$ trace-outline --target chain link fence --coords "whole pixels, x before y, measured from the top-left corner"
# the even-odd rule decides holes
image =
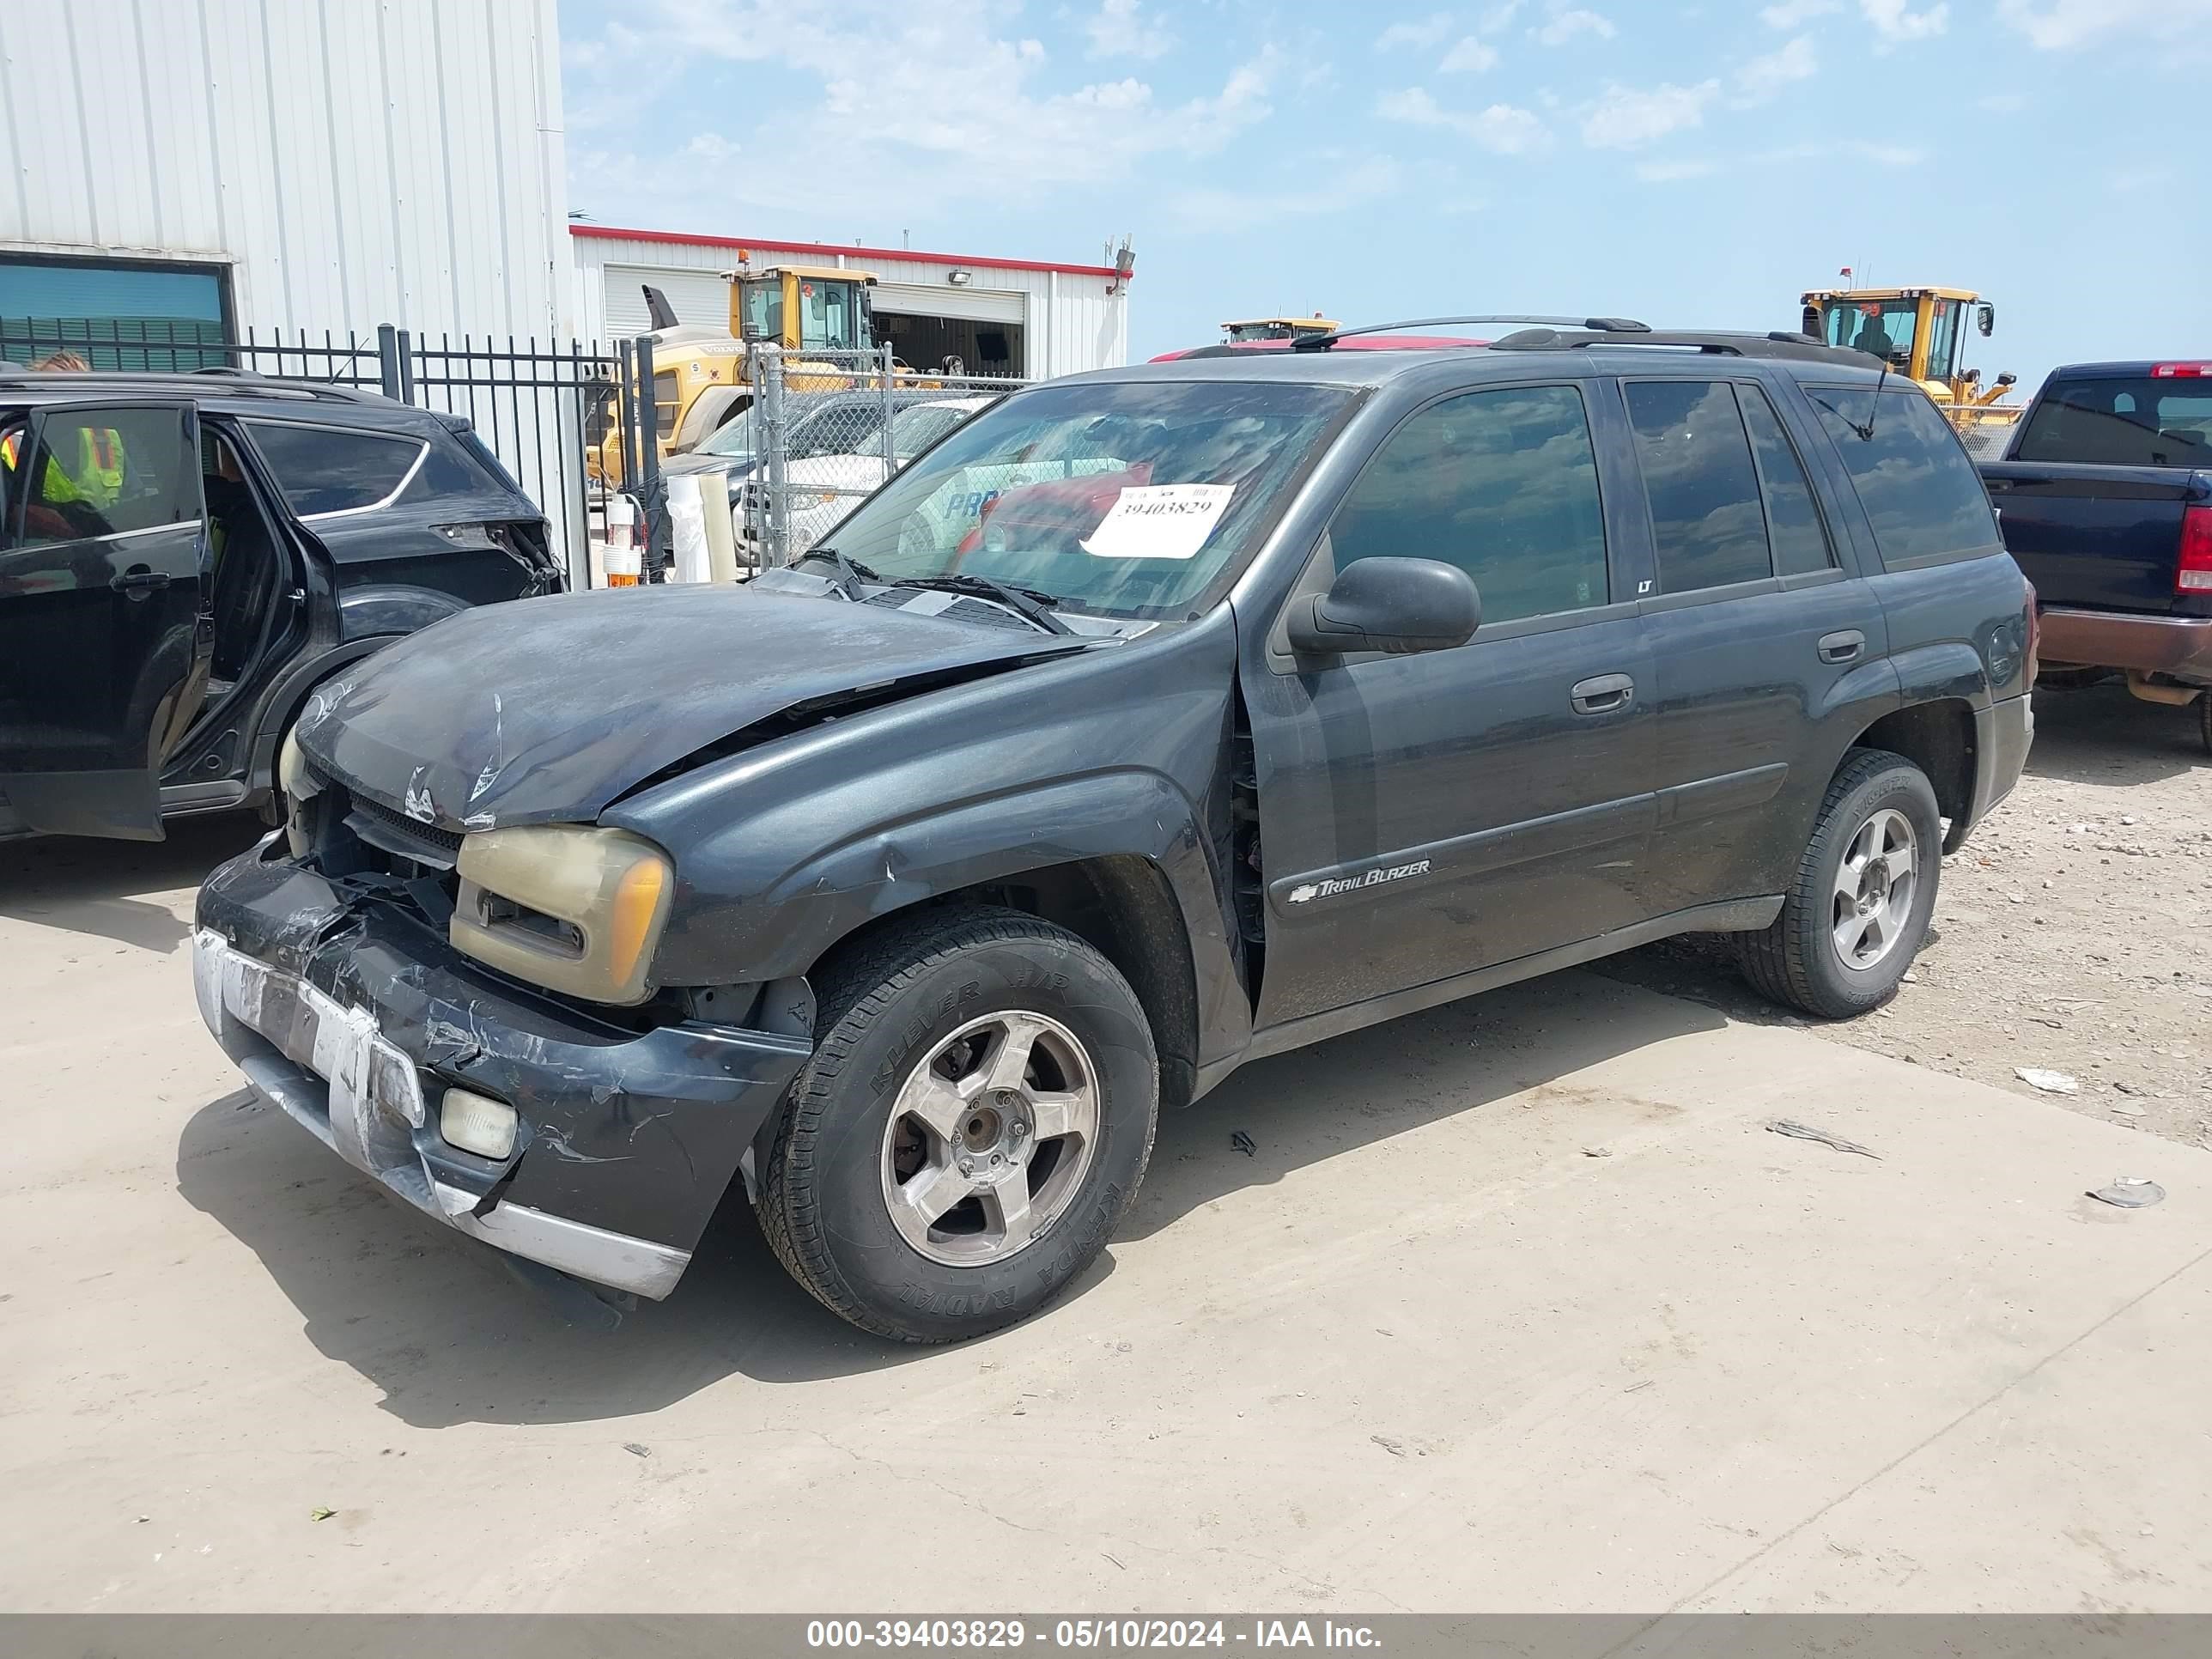
[[[866,352],[807,351],[755,344],[749,364],[752,389],[743,460],[732,460],[730,492],[742,562],[761,568],[787,565],[816,544],[860,501],[918,453],[1024,381],[1018,380],[911,370],[896,363],[888,346]]]

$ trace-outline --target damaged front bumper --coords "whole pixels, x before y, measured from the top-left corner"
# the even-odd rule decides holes
[[[194,983],[202,1017],[255,1090],[397,1196],[450,1226],[511,1254],[599,1285],[657,1299],[670,1293],[762,1125],[811,1051],[803,1038],[692,1022],[639,1032],[599,1023],[567,1005],[534,995],[471,964],[409,909],[362,882],[327,878],[283,857],[274,837],[215,871],[199,893],[194,945]],[[440,1100],[450,1084],[512,1105],[520,1121],[514,1153],[496,1161],[447,1145],[439,1130]]]

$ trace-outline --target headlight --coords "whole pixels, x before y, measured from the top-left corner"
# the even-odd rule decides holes
[[[306,800],[319,792],[321,786],[309,769],[295,730],[288,732],[280,750],[276,771],[277,786],[288,799],[294,801]]]
[[[459,886],[448,936],[456,949],[526,981],[588,1000],[630,1005],[645,1000],[653,952],[672,899],[673,870],[665,853],[641,837],[617,830],[543,824],[479,832],[465,836],[458,859]]]

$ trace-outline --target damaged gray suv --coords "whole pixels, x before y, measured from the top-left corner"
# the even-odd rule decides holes
[[[1933,404],[1855,355],[1780,336],[1666,335],[1604,320],[1522,330],[1483,349],[1291,351],[1111,371],[1022,391],[956,430],[884,485],[797,564],[744,586],[560,595],[465,613],[398,643],[318,693],[282,758],[286,827],[210,878],[198,900],[195,977],[204,1017],[256,1088],[399,1198],[516,1258],[612,1291],[665,1297],[735,1182],[786,1267],[829,1308],[872,1333],[921,1342],[979,1334],[1037,1310],[1103,1249],[1139,1186],[1158,1120],[1256,1058],[1676,933],[1732,933],[1754,985],[1817,1016],[1850,1016],[1888,997],[1923,941],[1944,852],[2014,784],[2029,743],[2033,611],[1969,461]]]

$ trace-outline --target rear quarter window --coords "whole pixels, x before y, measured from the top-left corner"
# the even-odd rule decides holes
[[[414,474],[428,446],[421,438],[266,422],[247,422],[246,428],[292,510],[302,519],[373,507],[392,496]]]
[[[1872,529],[1884,568],[1893,568],[1988,552],[2002,545],[1993,511],[1979,477],[1947,419],[1920,391],[1906,386],[1874,395],[1867,386],[1807,386],[1805,390],[1842,459]]]

